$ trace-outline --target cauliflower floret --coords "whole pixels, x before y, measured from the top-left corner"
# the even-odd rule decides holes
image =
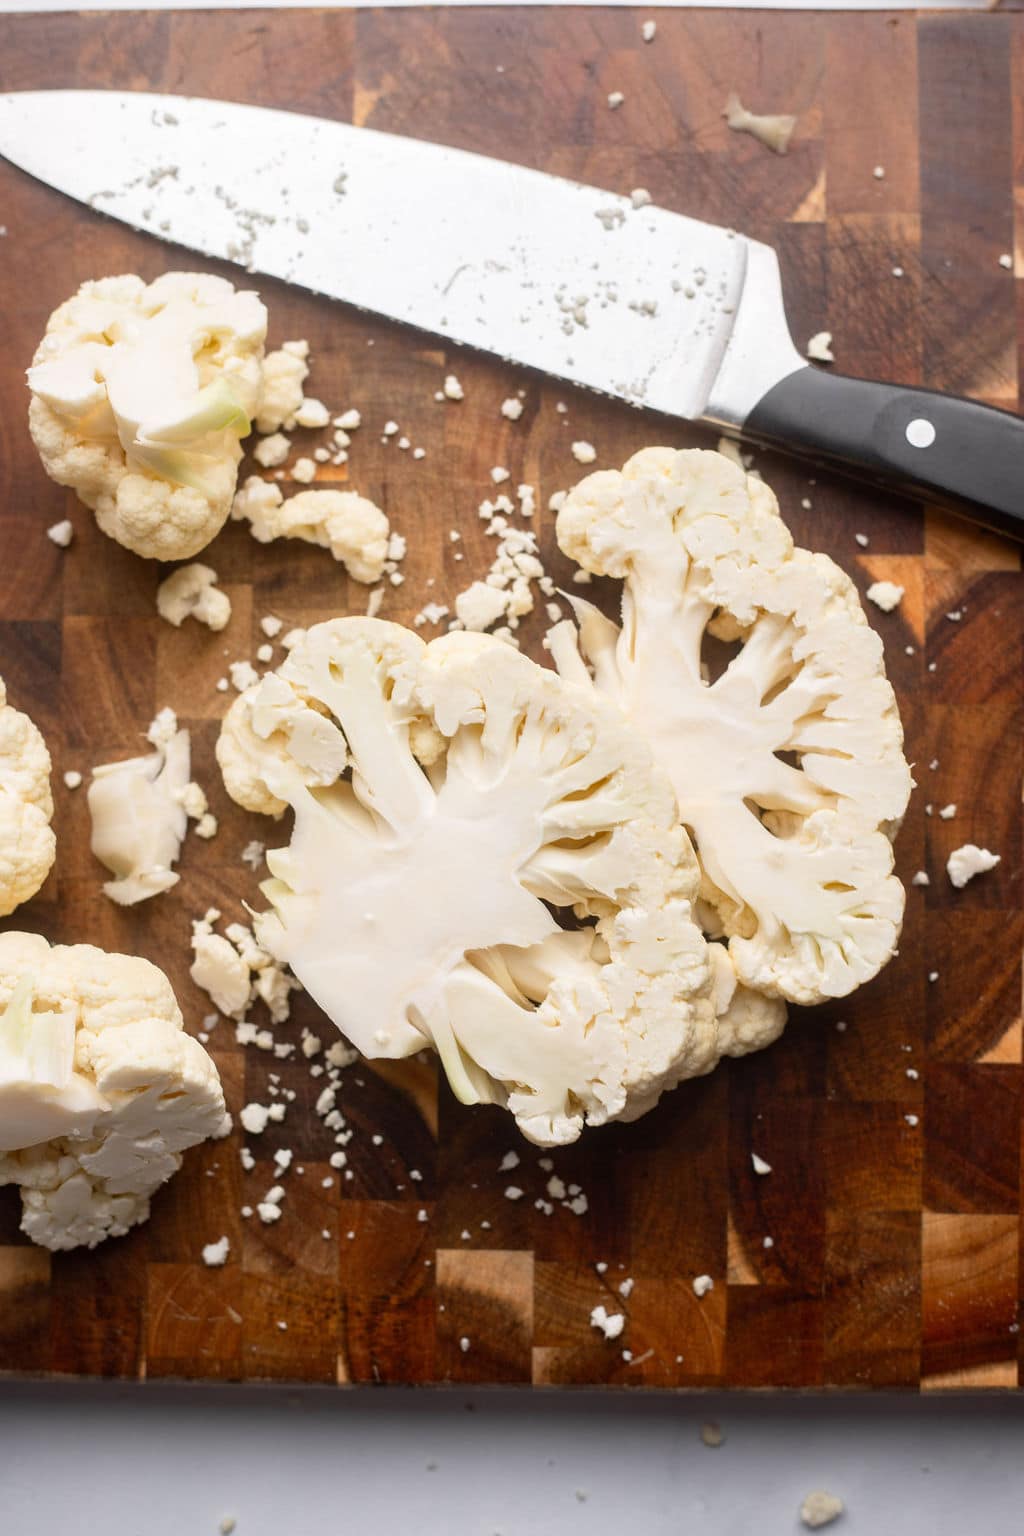
[[[875,975],[894,953],[902,921],[904,891],[893,871],[892,841],[912,788],[897,705],[885,675],[881,641],[868,625],[853,583],[828,557],[794,547],[770,489],[718,453],[650,449],[634,456],[621,471],[592,474],[572,491],[557,516],[560,547],[591,573],[624,578],[621,628],[579,599],[580,643],[598,691],[613,698],[647,739],[675,786],[683,822],[694,837],[702,867],[702,913],[707,932],[725,938],[741,982],[762,992],[806,1004],[846,994]],[[586,685],[588,672],[574,648],[572,625],[562,625],[549,637],[559,670]]]
[[[272,877],[262,887],[273,908],[255,920],[258,941],[291,969],[348,1038],[369,1056],[402,1057],[434,1045],[455,1092],[464,1101],[506,1104],[526,1136],[542,1145],[573,1141],[585,1124],[632,1117],[651,1107],[666,1087],[713,1068],[722,1051],[707,947],[692,916],[700,876],[667,779],[651,762],[649,749],[613,707],[570,687],[493,637],[455,633],[426,644],[413,631],[372,619],[342,619],[312,627],[274,675],[233,703],[217,748],[229,792],[250,807],[261,796],[296,813],[291,845],[266,854]],[[318,741],[325,728],[336,736],[334,779],[312,775],[308,752],[297,760],[289,748],[300,737],[294,718],[306,714]],[[564,929],[553,910],[584,926]]]
[[[166,273],[150,285],[131,275],[88,282],[52,315],[27,377],[32,394],[29,416],[30,430],[50,478],[75,489],[105,533],[142,556],[169,561],[191,557],[212,540],[229,515],[242,445],[260,400],[267,313],[255,292],[238,292],[224,279],[204,274]]]
[[[53,1250],[95,1245],[110,1236],[119,1236],[148,1217],[150,1196],[181,1167],[183,1151],[208,1137],[225,1134],[230,1125],[216,1068],[198,1041],[186,1035],[173,992],[164,974],[144,959],[106,953],[89,945],[50,947],[42,936],[10,931],[0,935],[0,1184],[22,1185],[22,1230],[35,1242]]]
[[[330,490],[311,490],[298,493],[285,500],[277,485],[252,475],[235,497],[232,514],[234,520],[249,520],[252,536],[264,544],[281,537],[297,538],[329,549],[336,560],[342,562],[351,577],[366,585],[380,580],[388,556],[389,524],[387,516],[369,500],[353,492]]]
[[[267,354],[262,363],[262,393],[256,417],[256,429],[263,434],[273,434],[283,427],[290,430],[303,400],[303,386],[309,371],[303,344],[292,343],[279,350]]]
[[[92,827],[91,849],[95,856],[116,878],[103,884],[104,893],[119,905],[132,905],[172,888],[180,879],[171,866],[177,861],[186,832],[189,802],[196,808],[191,779],[189,731],[179,728],[173,712],[165,709],[154,721],[147,736],[156,749],[147,755],[95,767],[87,795]]]
[[[161,617],[178,628],[190,615],[214,631],[219,631],[225,628],[231,617],[231,602],[227,594],[217,588],[217,572],[203,563],[193,563],[176,569],[159,585],[157,592],[157,608]]]
[[[51,826],[53,804],[50,785],[51,759],[42,734],[26,715],[8,705],[4,681],[0,677],[0,917],[6,916],[40,889],[54,863],[56,843]]]

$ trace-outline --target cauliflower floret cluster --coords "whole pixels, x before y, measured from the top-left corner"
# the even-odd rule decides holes
[[[229,515],[244,438],[261,403],[267,313],[256,293],[237,291],[225,279],[205,274],[167,273],[148,285],[134,274],[88,282],[52,314],[28,375],[31,392],[30,431],[48,474],[59,483],[73,488],[107,534],[140,555],[165,561],[191,558],[214,538]]]
[[[95,1245],[148,1219],[150,1196],[180,1168],[183,1150],[230,1129],[216,1067],[199,1042],[187,1035],[171,986],[161,971],[144,959],[107,953],[88,945],[50,947],[42,936],[9,931],[0,936],[0,1183],[21,1185],[23,1207],[22,1230],[35,1242],[53,1250]]]
[[[7,704],[5,684],[0,677],[0,918],[37,893],[54,863],[56,841],[50,823],[54,812],[50,785],[51,759],[42,734],[26,715]]]
[[[272,907],[255,922],[259,942],[291,969],[347,1037],[368,1056],[403,1057],[432,1044],[461,1100],[506,1104],[526,1136],[543,1146],[573,1141],[584,1126],[639,1115],[679,1080],[708,1071],[737,1037],[717,1017],[718,982],[692,911],[700,875],[667,779],[652,763],[648,749],[614,708],[571,687],[492,637],[455,633],[426,644],[413,631],[372,619],[342,619],[312,627],[278,670],[235,701],[223,725],[217,752],[229,793],[243,806],[273,812],[290,805],[295,817],[291,843],[266,855],[272,878],[261,886]]]
[[[550,640],[561,673],[613,699],[650,744],[675,786],[682,821],[694,839],[702,869],[702,913],[706,931],[725,940],[740,980],[760,992],[804,1004],[845,995],[875,975],[896,950],[905,896],[893,869],[892,842],[912,789],[895,695],[885,676],[881,640],[867,624],[854,584],[829,557],[795,547],[769,488],[718,453],[652,449],[636,454],[620,472],[593,473],[572,490],[558,514],[557,533],[560,547],[588,571],[624,580],[621,627],[578,600],[580,656],[571,624],[558,626]]]
[[[248,520],[253,537],[264,544],[281,537],[298,539],[330,549],[333,557],[344,565],[352,579],[368,585],[380,580],[388,557],[390,528],[387,516],[372,502],[354,492],[329,489],[307,490],[285,499],[278,485],[250,475],[235,497],[232,513],[233,520]]]

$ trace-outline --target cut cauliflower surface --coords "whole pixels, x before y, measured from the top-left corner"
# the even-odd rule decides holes
[[[104,532],[139,555],[162,560],[188,559],[206,546],[220,530],[229,515],[244,438],[261,401],[267,312],[255,292],[237,291],[223,278],[196,273],[167,273],[149,285],[133,274],[88,282],[52,314],[28,376],[32,397],[28,421],[33,438],[50,478],[75,489]]]
[[[181,877],[173,871],[186,833],[189,805],[198,786],[191,785],[190,732],[179,728],[172,711],[159,714],[147,734],[155,749],[150,754],[95,767],[87,795],[92,828],[91,847],[93,854],[116,878],[103,884],[104,893],[118,905],[133,905],[173,887]]]
[[[273,907],[255,921],[258,941],[290,968],[350,1041],[369,1056],[402,1057],[433,1045],[459,1098],[507,1105],[525,1135],[542,1146],[571,1142],[589,1124],[634,1117],[654,1105],[663,1090],[715,1066],[721,1051],[709,950],[692,916],[700,875],[667,779],[652,763],[648,747],[612,706],[561,681],[493,637],[455,633],[426,644],[413,632],[379,620],[348,618],[311,627],[278,670],[233,703],[222,728],[217,752],[229,793],[246,807],[294,809],[292,843],[266,854],[272,878],[261,886]],[[568,931],[553,911],[586,924]]]
[[[265,544],[279,538],[296,538],[329,549],[335,559],[343,563],[351,578],[370,585],[380,579],[387,559],[390,531],[388,518],[373,502],[353,492],[327,489],[302,491],[285,499],[278,485],[250,475],[236,496],[231,513],[234,520],[248,520],[253,537]]]
[[[51,947],[42,936],[18,932],[0,933],[0,1183],[22,1186],[22,1230],[35,1242],[54,1250],[95,1245],[111,1236],[119,1236],[148,1217],[150,1196],[180,1168],[184,1149],[230,1129],[216,1067],[199,1042],[184,1033],[182,1017],[167,978],[150,962],[84,945]]]
[[[0,916],[6,916],[40,889],[54,863],[56,843],[52,828],[53,804],[50,784],[51,758],[41,733],[28,717],[8,704],[5,685],[0,677]]]
[[[592,474],[571,492],[557,515],[560,548],[590,572],[624,579],[621,628],[578,600],[580,657],[570,623],[555,627],[549,642],[561,673],[585,685],[591,674],[598,690],[618,703],[672,778],[684,823],[694,838],[702,868],[702,915],[707,932],[726,939],[739,979],[756,990],[806,1005],[846,994],[875,975],[894,953],[902,921],[905,892],[893,872],[892,842],[912,788],[896,701],[884,671],[881,641],[867,623],[853,582],[826,556],[795,547],[769,488],[714,452],[649,449],[634,456],[621,471]]]

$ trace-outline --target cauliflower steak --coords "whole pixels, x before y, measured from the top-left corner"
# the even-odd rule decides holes
[[[272,906],[255,924],[260,942],[292,970],[347,1037],[368,1056],[402,1057],[433,1045],[459,1098],[507,1105],[526,1136],[543,1145],[572,1142],[585,1125],[638,1116],[681,1079],[711,1070],[724,1049],[745,1049],[728,1026],[720,1030],[714,999],[721,993],[692,911],[700,876],[667,779],[652,763],[648,748],[615,709],[563,682],[493,637],[454,633],[429,643],[395,624],[351,617],[314,626],[274,673],[233,702],[217,750],[228,792],[244,807],[274,814],[290,805],[296,818],[290,844],[266,855],[272,878],[261,887]],[[564,928],[554,914],[572,915],[583,926]]]
[[[893,869],[892,843],[912,787],[896,700],[885,674],[881,641],[866,621],[854,584],[828,556],[795,547],[769,487],[717,453],[654,448],[636,454],[621,470],[592,473],[571,492],[558,513],[557,534],[561,549],[589,572],[623,579],[621,627],[578,600],[579,650],[572,624],[558,625],[549,642],[561,674],[614,700],[649,742],[676,789],[682,820],[694,839],[702,871],[702,916],[707,933],[725,938],[739,979],[751,988],[804,1005],[847,994],[876,974],[896,950],[905,896]],[[708,667],[712,639],[731,647],[716,677]]]

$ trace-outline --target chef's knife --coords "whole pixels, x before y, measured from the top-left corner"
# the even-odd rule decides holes
[[[729,231],[625,197],[466,152],[288,112],[193,98],[98,91],[41,91],[0,95],[0,154],[53,187],[150,234],[298,285],[630,402],[790,449],[963,511],[1005,532],[1024,538],[1024,421],[1007,412],[938,393],[848,378],[810,366],[793,343],[786,322],[777,257],[770,247]]]

